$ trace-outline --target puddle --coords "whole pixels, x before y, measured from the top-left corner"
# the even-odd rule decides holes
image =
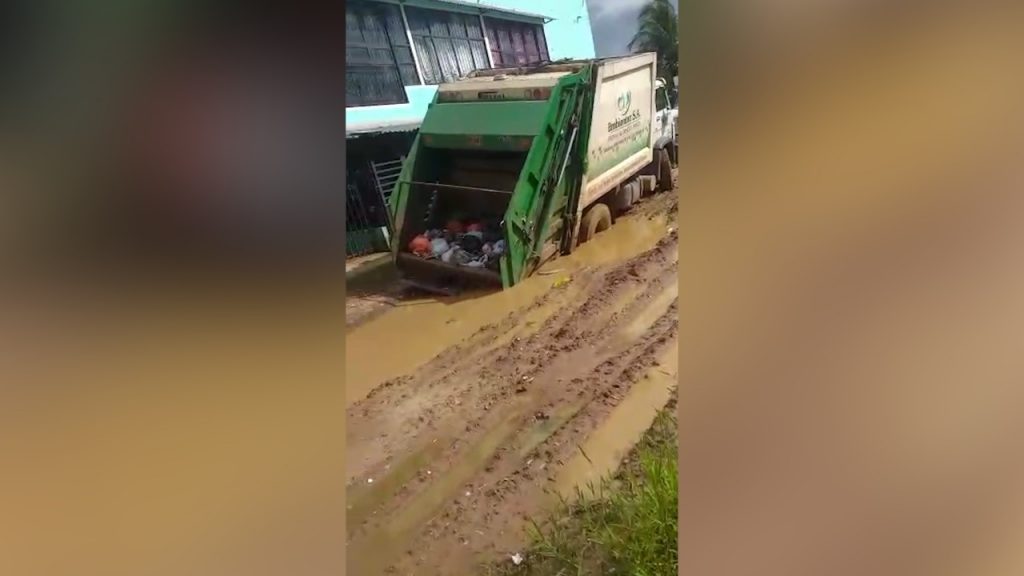
[[[652,367],[644,378],[635,383],[625,397],[602,424],[587,439],[576,456],[561,469],[556,480],[556,492],[565,499],[575,498],[577,486],[584,491],[590,483],[596,486],[602,478],[614,473],[620,463],[651,425],[657,414],[668,402],[671,388],[677,384],[678,362],[678,347],[673,341],[659,360],[659,366]]]
[[[623,217],[616,225],[567,257],[558,258],[541,268],[549,274],[537,274],[510,290],[486,293],[478,292],[447,298],[427,297],[405,301],[378,316],[346,331],[346,401],[350,406],[387,379],[410,373],[439,353],[473,335],[478,330],[532,304],[539,297],[551,290],[553,285],[586,269],[632,258],[654,247],[665,234],[665,218]],[[421,491],[403,501],[399,510],[388,512],[388,520],[351,540],[349,549],[371,552],[350,555],[349,571],[359,574],[377,574],[403,552],[411,535],[418,532],[437,515],[442,508],[458,499],[472,499],[475,495],[465,496],[466,488],[501,446],[516,446],[514,456],[525,457],[581,409],[581,401],[553,409],[543,421],[533,421],[524,429],[520,423],[536,409],[536,398],[525,396],[491,418],[486,433],[471,446],[462,447],[451,469],[434,472]],[[439,438],[437,444],[423,446],[415,453],[391,465],[389,472],[371,485],[357,484],[349,488],[349,530],[355,530],[392,498],[402,498],[404,489],[422,470],[438,460],[451,439]],[[518,318],[514,327],[487,344],[489,350],[507,343],[514,337],[524,338],[538,331],[546,321],[585,294],[589,287],[573,281],[551,296],[551,300]]]
[[[573,404],[556,409],[553,414],[549,414],[547,418],[524,433],[522,442],[517,452],[519,459],[525,459],[539,446],[543,443],[560,428],[572,419],[586,405],[586,401],[578,401]]]
[[[373,270],[381,266],[391,258],[390,252],[382,252],[350,258],[346,260],[346,280],[355,279],[369,271]]]
[[[430,469],[431,465],[451,442],[449,437],[436,439],[391,467],[387,476],[375,478],[374,484],[357,483],[346,488],[346,498],[350,504],[346,514],[346,525],[350,533],[357,528],[380,506],[398,493],[404,485],[413,479],[420,470]]]
[[[574,266],[608,264],[634,257],[654,247],[666,234],[667,219],[663,214],[652,218],[632,214],[619,219],[613,226],[590,241],[577,248],[575,252],[567,257],[559,258],[556,263],[571,262]]]
[[[527,402],[520,402],[513,405],[492,429],[488,431],[479,442],[459,455],[459,461],[450,469],[437,474],[424,491],[415,497],[399,512],[392,516],[389,524],[378,529],[369,536],[350,542],[350,549],[364,551],[358,554],[349,554],[348,566],[351,574],[380,574],[389,563],[393,561],[408,541],[409,535],[421,529],[444,506],[454,499],[470,500],[475,497],[471,490],[468,497],[464,485],[479,473],[500,447],[508,442],[518,430],[518,423],[528,408]]]
[[[671,282],[662,292],[658,294],[644,310],[626,326],[623,332],[624,337],[631,340],[637,338],[649,330],[652,325],[667,311],[676,300],[678,296],[678,282]]]
[[[506,346],[515,338],[525,339],[537,333],[544,324],[548,320],[565,307],[567,303],[578,297],[582,292],[581,286],[571,284],[563,289],[563,293],[535,309],[523,315],[520,319],[518,325],[504,334],[498,336],[496,340],[483,351],[485,353]]]
[[[665,217],[650,218],[629,215],[620,219],[613,227],[577,249],[573,254],[558,258],[544,266],[541,270],[561,270],[565,274],[535,275],[512,289],[495,292],[475,292],[447,298],[426,298],[404,301],[380,315],[347,331],[345,339],[345,381],[347,406],[362,399],[374,388],[386,380],[411,372],[447,348],[465,339],[487,324],[498,321],[506,315],[528,305],[551,288],[554,282],[581,269],[628,259],[653,248],[665,233]]]
[[[646,287],[645,285],[630,285],[622,290],[621,294],[617,295],[610,305],[603,307],[594,318],[594,324],[600,326],[609,324],[613,321],[613,317],[617,314],[621,313],[635,303],[642,295]]]

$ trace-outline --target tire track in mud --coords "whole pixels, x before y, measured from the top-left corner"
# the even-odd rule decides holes
[[[497,450],[480,474],[466,487],[482,496],[471,502],[455,501],[428,524],[422,542],[411,547],[418,550],[446,550],[443,554],[418,554],[408,565],[446,565],[439,573],[460,574],[480,558],[495,558],[516,550],[522,539],[521,529],[526,518],[536,515],[549,500],[546,496],[554,487],[558,469],[573,457],[591,430],[597,427],[623,398],[630,386],[641,378],[668,346],[674,346],[678,324],[676,307],[673,303],[654,323],[640,341],[606,359],[582,376],[574,378],[563,389],[554,391],[544,399],[541,409],[522,422],[523,431],[512,441]],[[460,544],[473,540],[474,545],[470,554],[458,554]]]
[[[675,267],[666,270],[665,265],[675,259],[675,242],[668,238],[653,249],[633,260],[609,269],[585,271],[572,282],[583,284],[582,292],[586,297],[571,298],[577,293],[555,288],[545,293],[526,308],[509,314],[497,323],[484,326],[464,342],[443,352],[421,367],[415,375],[406,375],[387,382],[350,408],[348,414],[350,478],[362,476],[397,450],[407,449],[408,439],[444,428],[444,420],[475,406],[477,413],[487,412],[502,399],[506,399],[535,379],[540,368],[589,343],[598,342],[619,325],[620,320],[662,290],[664,283],[676,283]],[[563,307],[546,319],[538,329],[525,338],[513,338],[502,351],[491,350],[490,344],[499,335],[513,329],[524,315],[552,303]],[[616,301],[618,296],[637,286],[643,288],[623,307]],[[478,419],[469,419],[466,427],[473,427]],[[362,451],[360,446],[373,447]]]
[[[438,573],[462,573],[478,554],[494,554],[522,539],[523,516],[538,512],[558,467],[568,460],[593,430],[669,344],[674,346],[677,319],[674,289],[677,281],[676,235],[672,232],[651,250],[621,264],[577,273],[568,288],[550,290],[525,308],[483,328],[455,347],[449,348],[424,365],[418,374],[394,379],[349,409],[350,450],[362,460],[350,465],[349,543],[377,562],[355,568],[357,573],[375,574],[391,561],[399,571],[416,566],[438,566]],[[547,306],[558,306],[537,328],[496,348],[493,342],[521,327],[521,318]],[[632,340],[624,335],[636,321],[644,322]]]

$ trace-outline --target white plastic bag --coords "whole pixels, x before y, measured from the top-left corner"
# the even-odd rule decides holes
[[[435,257],[439,257],[446,253],[450,249],[448,242],[444,238],[438,237],[431,240],[431,244],[432,252]]]

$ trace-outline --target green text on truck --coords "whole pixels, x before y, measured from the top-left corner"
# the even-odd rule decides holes
[[[672,168],[677,161],[676,113],[665,81],[657,77],[656,54],[649,53],[617,58],[549,63],[529,68],[479,70],[457,81],[441,85],[425,116],[390,199],[393,232],[392,254],[396,266],[406,281],[430,290],[479,281],[509,288],[533,273],[543,263],[576,247],[612,225],[615,219],[648,193],[673,189]],[[456,212],[491,222],[503,241],[501,255],[488,267],[471,267],[411,253],[408,243],[427,230],[439,227]]]

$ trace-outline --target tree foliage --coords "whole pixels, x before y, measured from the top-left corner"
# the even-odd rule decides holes
[[[676,8],[670,0],[650,0],[641,10],[638,16],[638,29],[628,46],[634,52],[657,52],[659,74],[670,82],[678,73],[678,24]]]

